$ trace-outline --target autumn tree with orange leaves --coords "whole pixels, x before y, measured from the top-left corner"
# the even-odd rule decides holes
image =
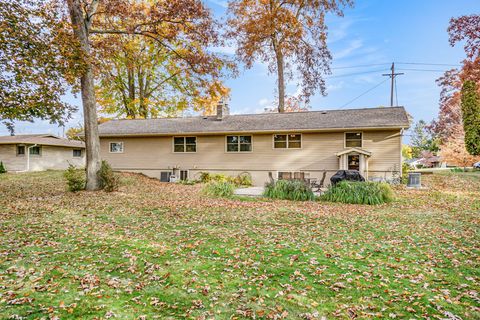
[[[436,81],[441,88],[440,99],[440,108],[438,118],[432,123],[431,128],[441,141],[441,155],[443,159],[453,164],[464,166],[470,165],[474,162],[480,160],[480,158],[469,155],[465,147],[465,133],[463,127],[463,123],[461,105],[461,91],[463,84],[467,81],[472,81],[477,84],[477,88],[480,88],[480,14],[451,18],[448,30],[450,43],[453,47],[458,43],[463,41],[466,55],[466,59],[462,61],[462,67],[459,69],[451,69]]]
[[[5,67],[1,63],[0,70],[7,78],[1,78],[0,99],[8,102],[8,112],[0,111],[0,121],[10,123],[15,120],[47,119],[60,123],[70,115],[74,108],[60,101],[61,96],[71,86],[78,88],[82,99],[86,150],[87,190],[95,190],[101,187],[97,173],[100,167],[100,149],[97,119],[97,99],[95,89],[95,79],[99,66],[99,48],[95,46],[103,41],[102,49],[108,48],[110,53],[117,52],[119,39],[127,37],[141,39],[162,52],[172,63],[174,69],[181,70],[183,75],[210,75],[208,82],[215,85],[224,64],[220,58],[211,52],[209,48],[220,45],[218,27],[209,10],[200,0],[157,1],[115,0],[4,0],[0,5],[2,16],[0,28],[0,60],[9,62]],[[216,90],[215,86],[209,90]],[[188,87],[193,90],[198,88]]]
[[[324,75],[330,73],[331,54],[327,47],[327,27],[325,21],[325,14],[330,13],[343,16],[343,7],[353,5],[353,0],[316,0],[312,1],[298,0],[242,0],[229,2],[229,8],[228,29],[227,36],[235,41],[237,48],[237,58],[245,64],[247,68],[252,67],[254,62],[258,60],[268,64],[269,72],[277,74],[278,112],[285,112],[285,86],[287,81],[296,78],[301,91],[299,98],[308,102],[310,97],[318,90],[325,95],[326,89]]]

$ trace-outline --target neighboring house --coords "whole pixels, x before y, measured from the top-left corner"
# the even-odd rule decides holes
[[[85,146],[83,142],[70,140],[62,138],[49,134],[24,134],[26,135],[4,136],[0,136],[0,159],[4,164],[7,170],[12,172],[19,171],[40,171],[50,169],[66,169],[70,163],[79,167],[85,165]]]
[[[422,157],[423,158],[414,158],[407,160],[405,160],[405,163],[409,165],[410,168],[414,169],[423,168],[423,167],[428,168],[444,168],[448,167],[446,162],[442,162],[440,157],[438,156],[432,156],[427,159]]]
[[[270,174],[274,178],[321,178],[326,171],[328,180],[339,169],[357,170],[367,178],[390,178],[401,173],[401,143],[403,130],[409,126],[408,115],[403,107],[393,107],[285,113],[272,113],[245,115],[228,115],[220,105],[217,109],[217,116],[128,120],[114,120],[104,123],[99,126],[102,159],[107,160],[115,170],[137,172],[166,181],[171,173],[183,179],[194,179],[199,177],[199,173],[205,171],[235,175],[249,171],[255,185],[262,185],[269,180]]]

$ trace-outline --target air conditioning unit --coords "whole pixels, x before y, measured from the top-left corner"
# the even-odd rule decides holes
[[[170,177],[172,176],[172,172],[168,171],[164,171],[160,173],[160,181],[163,182],[170,182]]]

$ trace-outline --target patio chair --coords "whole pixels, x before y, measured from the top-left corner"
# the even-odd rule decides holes
[[[317,192],[321,192],[321,187],[322,189],[325,185],[324,184],[326,177],[327,172],[325,171],[324,170],[322,177],[320,181],[318,182],[315,180],[312,181],[311,185],[312,191]]]

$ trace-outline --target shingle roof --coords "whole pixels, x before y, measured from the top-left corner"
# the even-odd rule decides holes
[[[70,140],[58,137],[54,135],[48,134],[21,134],[23,135],[7,136],[0,136],[0,144],[35,144],[42,145],[57,146],[77,148],[85,148],[84,142],[80,141]]]
[[[221,120],[217,120],[215,116],[205,117],[163,118],[152,119],[114,120],[99,125],[100,136],[147,135],[202,134],[237,132],[313,131],[350,129],[361,128],[404,128],[409,127],[409,119],[404,107],[383,107],[381,108],[373,108],[338,110],[316,111],[285,113],[272,113],[241,115],[232,115],[226,116]]]

